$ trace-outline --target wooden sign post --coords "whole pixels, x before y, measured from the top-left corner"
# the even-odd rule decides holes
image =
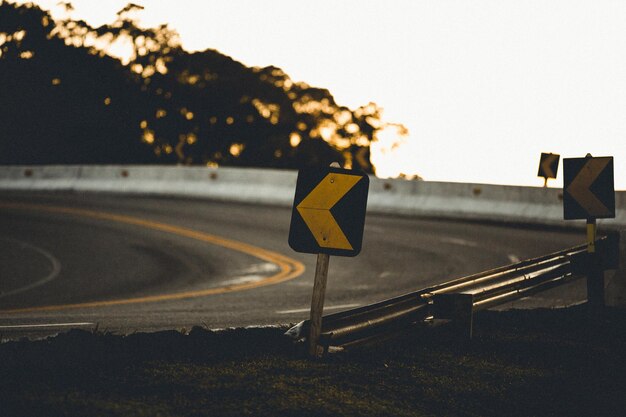
[[[318,343],[321,332],[322,318],[324,303],[327,280],[330,255],[320,253],[317,257],[317,261],[314,282],[310,314],[310,328],[308,341],[309,343],[309,355],[313,357],[321,356],[322,350]]]
[[[360,251],[362,243],[369,179],[364,172],[342,169],[336,161],[325,170],[301,170],[298,175],[289,235],[289,245],[297,252],[317,254],[317,259],[310,315],[310,328],[308,340],[310,356],[317,357],[322,351],[319,346],[319,340],[322,328],[322,318],[330,255],[343,256],[356,256]]]

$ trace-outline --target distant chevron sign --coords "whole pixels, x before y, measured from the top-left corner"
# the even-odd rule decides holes
[[[368,176],[363,172],[330,167],[316,170],[307,169],[299,172],[297,181],[289,235],[289,244],[296,252],[313,253],[321,253],[340,256],[356,256],[361,250],[369,182]]]
[[[594,157],[588,156],[584,158],[566,158],[563,162],[564,177],[563,194],[564,219],[582,219],[615,218],[615,202],[613,157]]]
[[[549,153],[541,153],[540,162],[538,172],[538,177],[551,178],[557,178],[557,173],[560,156],[561,155]]]

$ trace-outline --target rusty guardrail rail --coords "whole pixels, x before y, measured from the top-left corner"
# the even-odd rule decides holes
[[[436,318],[450,318],[450,296],[460,296],[469,301],[470,317],[472,313],[531,295],[586,276],[590,263],[586,245],[581,245],[557,252],[471,275],[362,307],[328,315],[323,317],[320,342],[326,349],[330,346],[346,347],[391,335],[409,326]],[[600,266],[603,270],[616,268],[618,263],[619,233],[614,233],[596,240],[596,246],[600,261]],[[305,320],[288,330],[285,334],[295,340],[304,340],[308,335],[309,321]]]

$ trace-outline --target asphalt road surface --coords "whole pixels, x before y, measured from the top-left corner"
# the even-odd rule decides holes
[[[173,329],[180,330],[198,326],[217,328],[293,323],[308,318],[316,259],[316,255],[295,253],[287,244],[291,209],[197,200],[88,194],[49,194],[5,193],[0,199],[0,337],[4,340],[25,337],[40,338],[73,328],[96,329],[120,333]],[[516,228],[500,225],[367,215],[362,253],[354,258],[331,257],[324,313],[334,312],[378,301],[466,275],[584,243],[585,238],[578,232]],[[512,307],[565,305],[580,301],[585,295],[582,285],[575,285],[514,303]]]

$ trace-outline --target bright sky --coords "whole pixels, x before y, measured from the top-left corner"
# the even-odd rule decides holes
[[[274,0],[270,2],[234,0],[190,0],[173,2],[164,0],[134,0],[146,8],[140,13],[144,27],[166,23],[178,32],[186,50],[216,49],[249,66],[279,66],[294,80],[329,89],[339,104],[354,108],[372,101],[384,108],[384,120],[402,123],[410,129],[410,139],[393,153],[382,142],[377,146],[375,160],[380,176],[417,173],[427,180],[543,186],[543,179],[536,177],[540,152],[556,152],[563,157],[615,156],[615,188],[626,190],[626,2],[619,0],[536,0],[474,0],[397,0],[385,2],[366,0]],[[75,18],[82,18],[96,25],[114,20],[116,12],[130,1],[73,0]],[[57,0],[34,1],[46,9],[58,11]],[[551,180],[550,186],[562,187],[562,170],[560,165],[557,180]]]

